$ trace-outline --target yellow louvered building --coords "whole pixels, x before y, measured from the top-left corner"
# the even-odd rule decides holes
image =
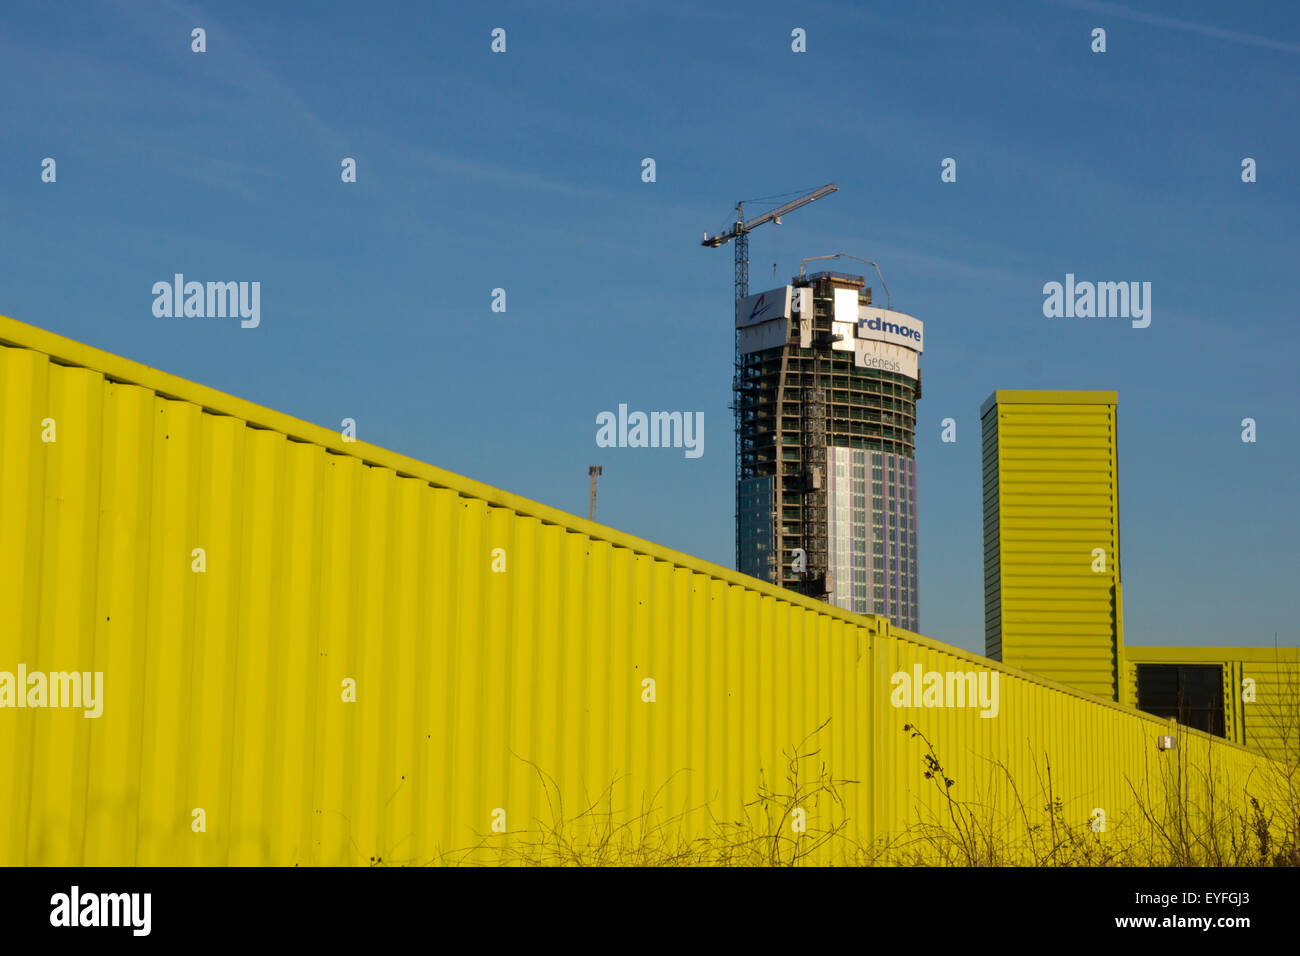
[[[1125,646],[1123,636],[1118,460],[1117,395],[1112,391],[997,391],[981,407],[984,488],[986,652],[990,657],[1094,694],[1185,723],[1296,764],[1300,751],[1300,654],[1298,648]]]
[[[986,621],[986,653],[991,657],[1071,685],[1104,698],[1117,699],[1118,653],[1122,640],[1116,393],[1099,391],[998,391],[981,407],[984,489]]]

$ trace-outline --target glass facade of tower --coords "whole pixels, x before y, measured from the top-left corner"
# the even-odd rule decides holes
[[[769,581],[773,578],[776,562],[775,545],[773,539],[773,476],[744,479],[739,486],[740,558],[739,570],[743,573]]]
[[[917,507],[916,460],[887,452],[833,447],[828,450],[828,516],[830,592],[828,602],[844,609],[888,617],[896,626],[915,631],[919,629],[919,597],[917,555]]]

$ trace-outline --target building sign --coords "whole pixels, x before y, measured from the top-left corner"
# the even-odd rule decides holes
[[[779,319],[745,327],[739,329],[738,337],[739,351],[743,354],[785,346],[789,333],[790,319]]]
[[[918,378],[918,353],[909,347],[865,339],[858,339],[854,341],[855,351],[855,366],[900,374],[914,379]]]
[[[832,318],[836,321],[854,323],[859,315],[859,306],[858,302],[859,290],[854,288],[844,288],[838,287],[833,289],[833,314]]]
[[[813,298],[813,291],[811,287],[792,288],[792,297],[791,304],[792,316],[810,320],[814,315]]]
[[[858,338],[905,346],[919,353],[923,350],[923,324],[919,319],[897,312],[863,305],[859,311],[857,334]]]
[[[854,351],[855,345],[855,324],[851,322],[842,322],[833,320],[831,324],[832,335],[839,338],[832,340],[831,346],[833,350]]]
[[[736,328],[739,329],[778,319],[790,319],[791,313],[792,287],[788,285],[741,299],[736,308]]]

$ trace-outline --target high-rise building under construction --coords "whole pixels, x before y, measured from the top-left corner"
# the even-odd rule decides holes
[[[737,304],[739,433],[737,442],[738,570],[856,612],[877,614],[908,630],[918,630],[916,403],[921,394],[922,322],[907,315],[875,307],[864,276],[824,272],[794,278],[791,284],[741,299]]]

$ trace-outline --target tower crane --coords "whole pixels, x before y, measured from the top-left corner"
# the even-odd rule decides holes
[[[838,190],[834,183],[824,185],[776,208],[747,221],[743,214],[743,201],[736,203],[736,220],[727,230],[711,236],[706,232],[701,244],[707,247],[716,248],[735,240],[735,298],[737,303],[748,295],[748,234],[756,228],[768,222],[781,223],[781,216],[803,207]]]
[[[737,203],[735,220],[731,226],[712,236],[705,232],[702,245],[713,249],[735,240],[735,300],[737,304],[749,294],[749,232],[770,221],[780,225],[782,216],[837,191],[838,187],[830,183],[802,195],[774,209],[748,220],[744,219],[743,200]],[[740,543],[739,498],[741,462],[741,393],[743,385],[741,375],[742,366],[739,348],[739,331],[735,336],[735,347],[733,373],[733,399],[732,403],[735,444],[735,549],[737,570],[740,565]]]

